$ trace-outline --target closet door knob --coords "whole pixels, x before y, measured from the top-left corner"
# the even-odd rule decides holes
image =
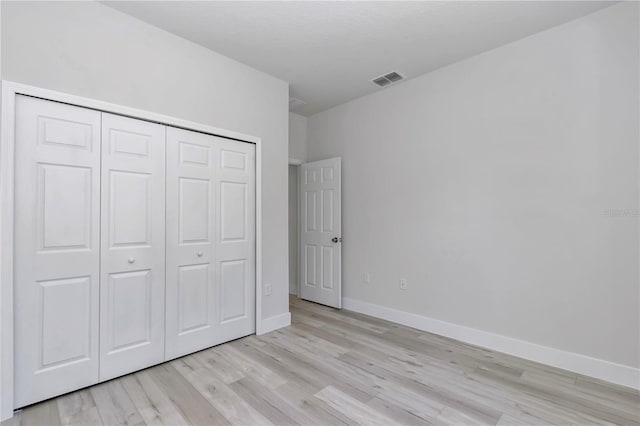
[[[201,251],[197,252],[197,256],[200,257],[204,256],[203,255],[203,253],[204,252]]]
[[[135,262],[135,258],[129,258],[128,261],[129,264],[133,264]]]

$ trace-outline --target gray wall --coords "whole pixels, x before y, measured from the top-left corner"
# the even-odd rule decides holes
[[[623,3],[310,117],[308,121],[309,161],[338,156],[343,157],[344,296],[634,367],[639,366],[638,162],[639,157],[638,100],[638,3]],[[408,278],[408,290],[399,291],[398,279]],[[371,285],[362,281],[365,272],[371,273]],[[631,209],[621,216],[611,209]]]
[[[307,155],[307,118],[303,116],[293,113],[289,113],[289,158],[305,162]]]
[[[288,113],[288,83],[279,80],[95,2],[42,2],[2,2],[2,78],[54,90],[138,108],[261,137],[263,141],[263,281],[272,285],[272,295],[263,299],[263,318],[288,312],[287,201]]]
[[[299,261],[298,228],[298,176],[299,166],[291,165],[289,167],[289,294],[298,294],[299,269],[298,265]]]

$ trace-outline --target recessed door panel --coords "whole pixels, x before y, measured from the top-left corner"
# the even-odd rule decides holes
[[[220,188],[221,200],[220,204],[221,208],[221,235],[222,241],[237,241],[246,239],[247,213],[247,184],[239,182],[220,182]]]
[[[322,288],[330,290],[333,289],[333,281],[334,277],[333,270],[334,250],[334,246],[323,246],[321,252],[321,256],[320,263],[321,261],[322,279]]]
[[[300,297],[305,299],[337,308],[341,308],[341,247],[342,243],[341,228],[341,162],[340,157],[326,160],[303,164],[301,168],[301,176],[299,190],[304,197],[301,206],[301,251],[300,256],[301,266],[300,271],[302,284],[300,291]]]
[[[151,241],[151,224],[152,180],[152,175],[148,173],[128,172],[117,170],[110,170],[110,177],[109,215],[111,236],[111,247],[149,245]]]
[[[111,335],[102,336],[103,341],[107,348],[109,354],[129,349],[136,346],[149,344],[151,336],[152,292],[152,275],[150,270],[137,271],[111,274],[107,283],[109,298],[106,305],[102,304],[108,311],[107,319],[110,323]]]
[[[53,116],[41,115],[37,117],[38,135],[38,143],[44,145],[56,146],[60,148],[73,149],[79,149],[88,151],[92,150],[94,142],[99,144],[99,140],[95,141],[93,137],[95,129],[91,123],[64,119],[59,116]]]
[[[306,275],[305,284],[309,286],[314,286],[317,284],[316,263],[317,246],[307,244],[305,247],[305,254],[304,259],[305,271]]]
[[[106,380],[164,361],[164,324],[165,272],[164,268],[165,232],[165,127],[157,124],[104,113],[102,117],[102,147],[101,170],[102,177],[101,234],[101,311],[100,380]]]
[[[333,219],[334,201],[334,189],[327,189],[325,190],[321,190],[322,206],[322,211],[321,215],[322,221],[322,232],[326,233],[329,232],[329,233],[334,231]]]
[[[48,369],[63,367],[67,364],[89,360],[91,356],[91,317],[92,313],[91,296],[91,276],[45,281],[38,282],[41,287],[40,296],[40,311],[41,317],[37,320],[40,327],[40,351],[41,358],[38,372]]]
[[[17,95],[15,131],[15,188],[14,282],[15,354],[15,407],[21,407],[98,382],[99,271],[100,165],[100,113],[53,102]]]
[[[322,182],[324,183],[333,181],[334,171],[334,167],[332,166],[328,166],[330,167],[322,167],[321,170]]]
[[[211,154],[212,148],[206,144],[188,143],[190,142],[179,141],[179,151],[180,165],[187,166],[192,166],[209,167],[211,163]]]
[[[153,142],[151,135],[147,134],[141,134],[125,130],[112,128],[113,129],[109,129],[109,137],[108,141],[110,149],[111,155],[121,155],[127,157],[131,156],[136,157],[149,157],[151,150],[151,145]]]
[[[308,232],[312,232],[317,230],[317,191],[306,191],[305,194],[304,214],[305,216],[304,229]]]
[[[247,288],[246,261],[245,259],[221,262],[222,319],[223,322],[240,318],[246,316],[246,292]]]
[[[316,182],[316,176],[317,170],[315,169],[307,169],[306,171],[305,169],[303,174],[305,178],[304,181],[305,184],[312,184]]]
[[[179,268],[179,296],[178,300],[179,316],[179,334],[188,333],[200,329],[210,327],[209,300],[209,296],[211,289],[210,270],[210,264],[205,264],[184,266]]]
[[[223,149],[221,152],[221,168],[226,169],[234,169],[242,171],[246,171],[247,154],[243,152],[232,151]]]
[[[180,244],[191,243],[205,243],[209,241],[211,229],[211,181],[207,179],[179,178],[179,217],[180,239]]]
[[[38,163],[38,180],[37,184],[38,192],[38,201],[37,205],[38,217],[38,234],[39,246],[41,250],[67,250],[88,249],[91,244],[92,215],[98,213],[92,211],[92,169],[88,167],[81,167],[57,164],[48,164]]]

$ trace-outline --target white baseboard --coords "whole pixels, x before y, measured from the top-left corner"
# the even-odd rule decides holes
[[[290,311],[286,313],[267,318],[262,320],[259,328],[256,332],[257,335],[261,335],[278,329],[284,327],[291,325],[291,316]]]
[[[640,369],[545,346],[439,320],[370,303],[348,298],[343,298],[343,308],[446,337],[533,361],[636,389],[640,389]]]

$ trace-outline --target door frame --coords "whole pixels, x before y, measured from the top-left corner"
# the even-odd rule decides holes
[[[300,265],[299,257],[301,237],[300,226],[300,199],[299,195],[300,175],[300,166],[305,163],[301,160],[290,157],[288,161],[288,167],[295,166],[297,171],[296,176],[296,194],[297,198],[296,213],[297,226],[296,227],[296,236],[297,264],[298,273],[295,278],[296,296],[299,296],[300,292],[300,275],[299,271]]]
[[[0,169],[0,350],[0,421],[12,417],[14,406],[14,320],[13,271],[14,255],[14,217],[15,101],[17,95],[24,95],[120,115],[231,139],[254,144],[256,148],[256,224],[256,296],[255,300],[256,320],[256,334],[262,334],[267,331],[263,326],[262,313],[262,138],[134,108],[36,87],[10,81],[2,80],[1,88]]]

